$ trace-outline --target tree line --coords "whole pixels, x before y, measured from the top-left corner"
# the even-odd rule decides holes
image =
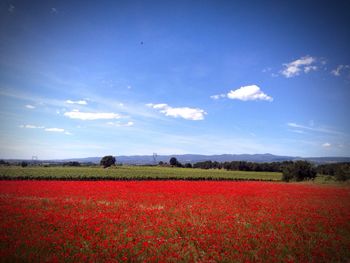
[[[342,163],[333,163],[329,164],[315,165],[307,161],[300,160],[294,161],[273,162],[269,163],[262,163],[242,161],[223,162],[211,161],[205,161],[194,163],[193,165],[188,163],[184,165],[179,162],[176,158],[172,157],[169,162],[171,166],[188,168],[209,169],[222,169],[235,171],[278,172],[283,172],[282,180],[287,181],[294,181],[311,180],[315,178],[317,174],[328,175],[339,181],[344,181],[350,179],[350,162]],[[159,164],[163,166],[163,163]]]
[[[294,162],[288,161],[283,162],[261,163],[254,162],[240,161],[222,162],[212,161],[205,161],[201,162],[198,162],[193,164],[193,168],[208,169],[224,169],[228,170],[247,171],[256,171],[277,172],[281,172],[283,167],[286,165],[293,163]]]
[[[318,165],[317,168],[316,167],[318,173],[331,176],[334,176],[336,180],[340,181],[344,181],[350,179],[350,163],[348,162],[341,162],[343,163],[338,163],[326,164]]]
[[[315,167],[309,162],[300,160],[301,161],[286,161],[282,162],[262,163],[241,161],[223,162],[224,163],[208,161],[196,163],[192,166],[195,168],[208,169],[223,169],[237,171],[274,172],[282,172],[282,181],[294,181],[313,180],[316,176],[317,172]]]

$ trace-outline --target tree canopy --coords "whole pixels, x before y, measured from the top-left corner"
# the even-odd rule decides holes
[[[102,166],[105,168],[109,167],[115,164],[116,160],[116,158],[110,155],[106,156],[105,156],[101,159],[100,164]]]

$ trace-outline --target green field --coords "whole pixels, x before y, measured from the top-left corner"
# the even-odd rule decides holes
[[[230,171],[214,169],[209,170],[180,168],[160,167],[132,166],[119,166],[114,168],[105,169],[98,167],[28,167],[24,168],[20,167],[0,167],[0,179],[4,180],[25,179],[29,180],[33,179],[38,180],[50,179],[65,180],[148,180],[152,179],[193,180],[253,180],[276,181],[281,180],[282,174],[274,172],[257,172],[235,171]]]

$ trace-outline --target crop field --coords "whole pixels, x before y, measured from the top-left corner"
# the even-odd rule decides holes
[[[10,181],[2,180],[0,184],[0,262],[7,262],[350,262],[350,187],[288,183],[209,181],[41,181]]]
[[[282,174],[274,172],[256,172],[234,171],[230,171],[214,169],[209,170],[197,169],[158,167],[136,166],[124,166],[106,169],[99,167],[28,167],[24,168],[18,167],[8,167],[4,166],[0,168],[0,179],[4,180],[23,179],[40,179],[45,180],[49,179],[64,180],[147,180],[151,179],[192,180],[258,180],[277,181],[281,180]]]

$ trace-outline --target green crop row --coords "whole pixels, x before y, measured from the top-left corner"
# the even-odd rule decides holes
[[[23,168],[19,167],[4,167],[0,167],[0,180],[13,180],[17,179],[36,180],[116,180],[247,180],[280,181],[282,176],[281,173],[271,172],[257,172],[235,171],[230,171],[214,169],[209,170],[161,167],[129,166],[116,167],[105,169],[98,167],[27,167]]]

